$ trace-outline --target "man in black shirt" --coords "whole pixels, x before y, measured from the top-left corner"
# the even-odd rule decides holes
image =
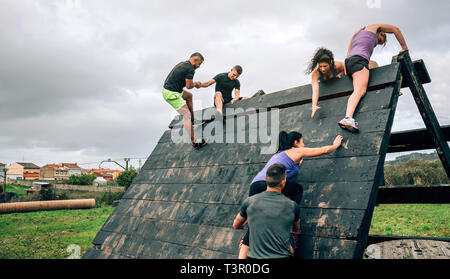
[[[202,138],[201,142],[196,142],[195,139],[193,126],[194,122],[193,101],[193,97],[191,93],[184,90],[184,86],[188,89],[196,88],[200,88],[201,82],[193,82],[193,79],[196,69],[200,67],[204,60],[203,56],[198,52],[191,55],[190,59],[188,61],[180,62],[174,67],[165,80],[164,87],[162,91],[164,99],[179,113],[183,116],[184,126],[190,136],[192,143],[195,148],[199,148],[207,144]]]
[[[236,65],[227,73],[222,73],[217,75],[209,81],[204,83],[201,83],[200,87],[206,88],[213,84],[216,84],[215,91],[215,98],[214,103],[218,113],[219,113],[219,117],[223,115],[223,105],[228,103],[233,104],[240,100],[247,99],[249,98],[240,98],[240,83],[237,78],[242,74],[242,66]],[[235,90],[235,98],[232,97],[232,91]]]

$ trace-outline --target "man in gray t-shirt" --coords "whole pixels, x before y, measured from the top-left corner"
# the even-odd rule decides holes
[[[242,229],[248,219],[250,237],[250,244],[247,256],[254,259],[287,258],[292,256],[290,248],[290,234],[291,230],[298,234],[300,229],[299,210],[299,206],[281,193],[286,183],[286,168],[284,165],[276,164],[268,168],[266,175],[266,179],[268,186],[267,191],[250,197],[245,200],[241,208],[240,213],[236,216],[233,226],[236,229]]]

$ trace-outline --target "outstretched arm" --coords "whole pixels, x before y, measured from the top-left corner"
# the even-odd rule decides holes
[[[233,104],[238,101],[239,101],[240,94],[240,90],[239,89],[235,89],[235,96],[233,100],[232,99],[230,103]]]
[[[215,84],[216,81],[213,79],[211,79],[211,80],[207,82],[201,83],[200,87],[205,88],[209,87],[210,85]]]
[[[405,38],[398,27],[388,24],[376,24],[368,26],[368,30],[369,30],[376,33],[379,30],[385,33],[394,34],[395,36],[402,48],[401,52],[408,50],[408,49]]]
[[[317,111],[318,110],[322,108],[317,106],[319,97],[319,79],[320,75],[317,69],[315,69],[312,74],[312,112],[311,117],[312,119]]]
[[[333,145],[325,146],[318,148],[304,148],[306,147],[300,148],[296,148],[294,149],[299,157],[301,158],[306,157],[315,157],[331,153],[337,149],[341,146],[343,137],[341,136],[337,136],[334,141]]]

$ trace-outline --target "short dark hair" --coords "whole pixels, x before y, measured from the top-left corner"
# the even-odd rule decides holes
[[[272,188],[279,186],[282,181],[286,178],[286,168],[284,165],[280,164],[274,164],[269,167],[266,173],[266,181],[268,186]]]
[[[238,74],[241,75],[243,71],[242,67],[239,65],[237,65],[232,68],[235,69]]]
[[[203,61],[204,61],[204,57],[198,52],[196,52],[192,54],[190,58],[197,57],[198,57]]]

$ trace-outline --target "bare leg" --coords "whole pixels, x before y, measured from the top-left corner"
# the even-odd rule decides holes
[[[187,104],[182,107],[182,108],[178,110],[178,113],[183,116],[183,121],[185,130],[187,131],[190,137],[192,143],[195,139],[194,135],[194,131],[193,126],[191,120],[191,113],[189,109]]]
[[[215,102],[216,108],[219,112],[223,114],[223,101],[224,103],[223,99],[222,94],[221,92],[216,92],[215,95]]]
[[[347,106],[346,117],[353,118],[356,109],[362,97],[366,94],[369,78],[370,71],[366,68],[363,68],[362,70],[354,73],[352,77],[353,78],[353,82],[354,90],[352,94],[349,98]]]
[[[186,104],[191,115],[191,119],[194,120],[193,102],[193,97],[192,93],[185,91],[183,91],[183,93],[182,97],[186,102]]]
[[[247,259],[247,255],[249,247],[249,246],[242,244],[240,247],[238,259]]]

